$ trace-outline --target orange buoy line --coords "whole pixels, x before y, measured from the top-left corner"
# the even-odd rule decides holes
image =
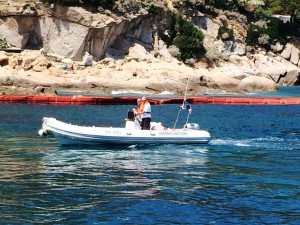
[[[57,105],[62,104],[66,105],[70,104],[79,105],[113,105],[132,104],[136,104],[137,97],[124,97],[102,96],[26,96],[4,95],[0,95],[0,102],[5,103],[17,103],[40,104],[52,104]],[[275,105],[296,104],[300,104],[300,98],[253,98],[231,97],[189,97],[185,100],[192,104],[220,104],[243,105]],[[162,99],[148,98],[149,102],[153,104],[181,104],[184,98],[170,98]]]

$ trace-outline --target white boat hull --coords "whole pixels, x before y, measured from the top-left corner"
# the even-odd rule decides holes
[[[42,129],[44,133],[53,134],[57,141],[62,145],[69,145],[88,144],[92,145],[103,144],[123,144],[127,145],[138,144],[207,144],[210,140],[210,135],[207,131],[201,130],[179,129],[144,130],[128,128],[99,127],[79,126],[62,122],[53,118],[43,118],[43,122]]]

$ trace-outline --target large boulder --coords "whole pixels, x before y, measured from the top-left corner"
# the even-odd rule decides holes
[[[214,89],[234,90],[238,87],[240,80],[234,77],[235,76],[231,76],[227,73],[221,72],[216,72],[215,70],[215,72],[205,75],[207,76],[202,76],[202,79],[204,79],[206,84],[207,84],[207,87]]]
[[[136,43],[134,46],[129,49],[129,50],[128,58],[136,59],[137,61],[146,60],[155,60],[155,57],[149,52],[141,45]]]
[[[279,83],[283,85],[293,85],[298,82],[298,81],[300,77],[300,69],[298,68],[288,68],[288,70],[286,74],[284,75],[286,76],[281,77]]]
[[[41,55],[39,51],[23,51],[17,58],[16,60],[18,61],[18,65],[21,65],[22,67],[25,71],[28,70],[32,69],[33,65],[33,62],[37,60],[36,59],[40,57]]]
[[[281,54],[282,57],[288,60],[289,60],[291,56],[291,52],[293,47],[292,45],[288,43],[284,48],[282,53]]]
[[[260,74],[263,76],[267,77],[271,77],[275,82],[279,82],[280,77],[285,75],[287,71],[286,64],[285,66],[282,62],[277,59],[276,58],[261,54],[256,54],[254,57],[254,62],[255,66]]]
[[[293,47],[291,51],[291,55],[290,60],[294,65],[297,65],[299,61],[299,56],[300,52],[298,48],[294,47]]]
[[[93,57],[94,56],[90,55],[87,51],[83,57],[83,61],[82,59],[81,65],[88,66],[92,66],[93,64]]]
[[[35,59],[36,60],[32,62],[32,65],[33,71],[38,72],[42,72],[46,70],[50,67],[51,63],[49,62],[45,56],[39,56],[39,57]]]
[[[63,75],[63,71],[61,69],[51,66],[52,67],[48,68],[49,74],[52,76],[58,77]]]
[[[4,67],[0,67],[0,84],[4,86],[9,86],[13,85],[15,80],[13,75],[12,72],[8,69]]]
[[[273,81],[270,79],[263,77],[254,76],[250,76],[241,80],[238,86],[239,89],[242,90],[249,92],[254,91],[273,91],[277,90],[277,84]]]

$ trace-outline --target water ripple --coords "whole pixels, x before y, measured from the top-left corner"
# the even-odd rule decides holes
[[[100,106],[48,106],[10,105],[0,111],[3,119],[0,124],[0,224],[184,224],[300,224],[299,200],[300,146],[298,131],[300,126],[298,117],[300,108],[295,106],[276,107],[268,106],[255,107],[249,106],[193,106],[193,115],[201,121],[201,126],[209,128],[213,138],[209,145],[182,145],[126,146],[60,147],[54,139],[37,137],[36,133],[40,125],[41,118],[45,113],[72,121],[73,118],[81,118],[80,122],[88,124],[95,121],[95,112],[100,114],[98,123],[116,123],[117,119],[124,120],[121,110],[126,111],[129,106]],[[104,116],[113,113],[117,113],[113,119]],[[163,121],[167,124],[171,120],[169,116]],[[173,110],[178,109],[177,105],[169,107]],[[99,121],[105,117],[108,121]],[[28,123],[24,118],[31,118]],[[206,118],[202,120],[204,114]]]

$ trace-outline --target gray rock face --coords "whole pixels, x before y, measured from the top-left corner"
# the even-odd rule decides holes
[[[300,72],[300,68],[292,64],[292,63],[281,58],[276,58],[263,55],[259,54],[257,54],[255,58],[255,65],[260,72],[263,76],[272,78],[272,80],[279,84],[284,85],[291,85],[295,84],[298,79],[298,76]]]
[[[46,17],[38,20],[38,23],[36,24],[35,31],[37,38],[43,46],[43,48],[48,50],[49,53],[53,53],[69,58],[75,59],[79,59],[83,56],[84,46],[86,35],[89,29],[87,27],[77,24],[70,24],[70,22],[65,21],[54,18]]]
[[[299,68],[296,68],[288,70],[284,76],[282,76],[279,83],[283,85],[293,85],[299,81],[300,76],[300,72]]]
[[[138,25],[138,29],[135,29],[135,38],[149,44],[153,43],[152,34],[152,29],[149,24],[140,23],[143,19],[143,15],[136,15],[129,18],[115,19],[104,14],[93,14],[81,8],[75,7],[65,8],[67,7],[56,7],[49,15],[43,14],[34,17],[30,16],[26,17],[22,16],[0,17],[0,39],[6,38],[14,46],[20,48],[25,48],[29,47],[38,49],[42,48],[46,49],[48,53],[51,53],[75,60],[81,61],[86,51],[98,60],[103,57],[108,46],[113,43],[118,36],[123,33]]]

